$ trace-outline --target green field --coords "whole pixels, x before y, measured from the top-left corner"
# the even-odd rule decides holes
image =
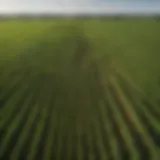
[[[156,160],[160,160],[160,110],[159,106],[160,102],[160,76],[159,72],[160,66],[160,22],[153,19],[107,20],[61,20],[17,20],[0,21],[0,128],[0,160],[63,160]]]

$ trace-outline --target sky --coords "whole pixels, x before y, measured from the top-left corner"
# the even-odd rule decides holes
[[[21,13],[25,12],[32,13],[71,13],[69,14],[76,13],[160,13],[160,1],[158,0],[0,0],[0,13]]]

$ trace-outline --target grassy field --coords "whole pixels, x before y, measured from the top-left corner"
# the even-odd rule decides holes
[[[160,156],[160,110],[159,106],[160,102],[160,79],[159,72],[160,66],[159,62],[160,42],[160,22],[151,19],[137,20],[96,20],[13,20],[0,22],[0,132],[0,159],[5,160],[35,160],[125,160],[129,159],[136,160],[159,160]]]

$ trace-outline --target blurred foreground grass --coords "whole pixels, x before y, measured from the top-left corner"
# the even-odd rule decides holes
[[[144,20],[123,20],[119,21],[111,20],[106,21],[94,20],[53,20],[39,21],[41,20],[30,21],[16,20],[0,22],[0,89],[0,159],[30,159],[82,160],[133,159],[150,159],[159,160],[160,134],[160,128],[159,89],[160,83],[159,75],[160,27],[160,23],[154,20]]]

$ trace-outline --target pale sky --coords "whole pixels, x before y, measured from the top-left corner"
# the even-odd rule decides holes
[[[43,13],[49,12],[56,13],[85,13],[130,13],[134,12],[134,13],[138,12],[141,13],[160,13],[160,1],[158,0],[0,0],[0,13],[11,13],[22,12]]]

